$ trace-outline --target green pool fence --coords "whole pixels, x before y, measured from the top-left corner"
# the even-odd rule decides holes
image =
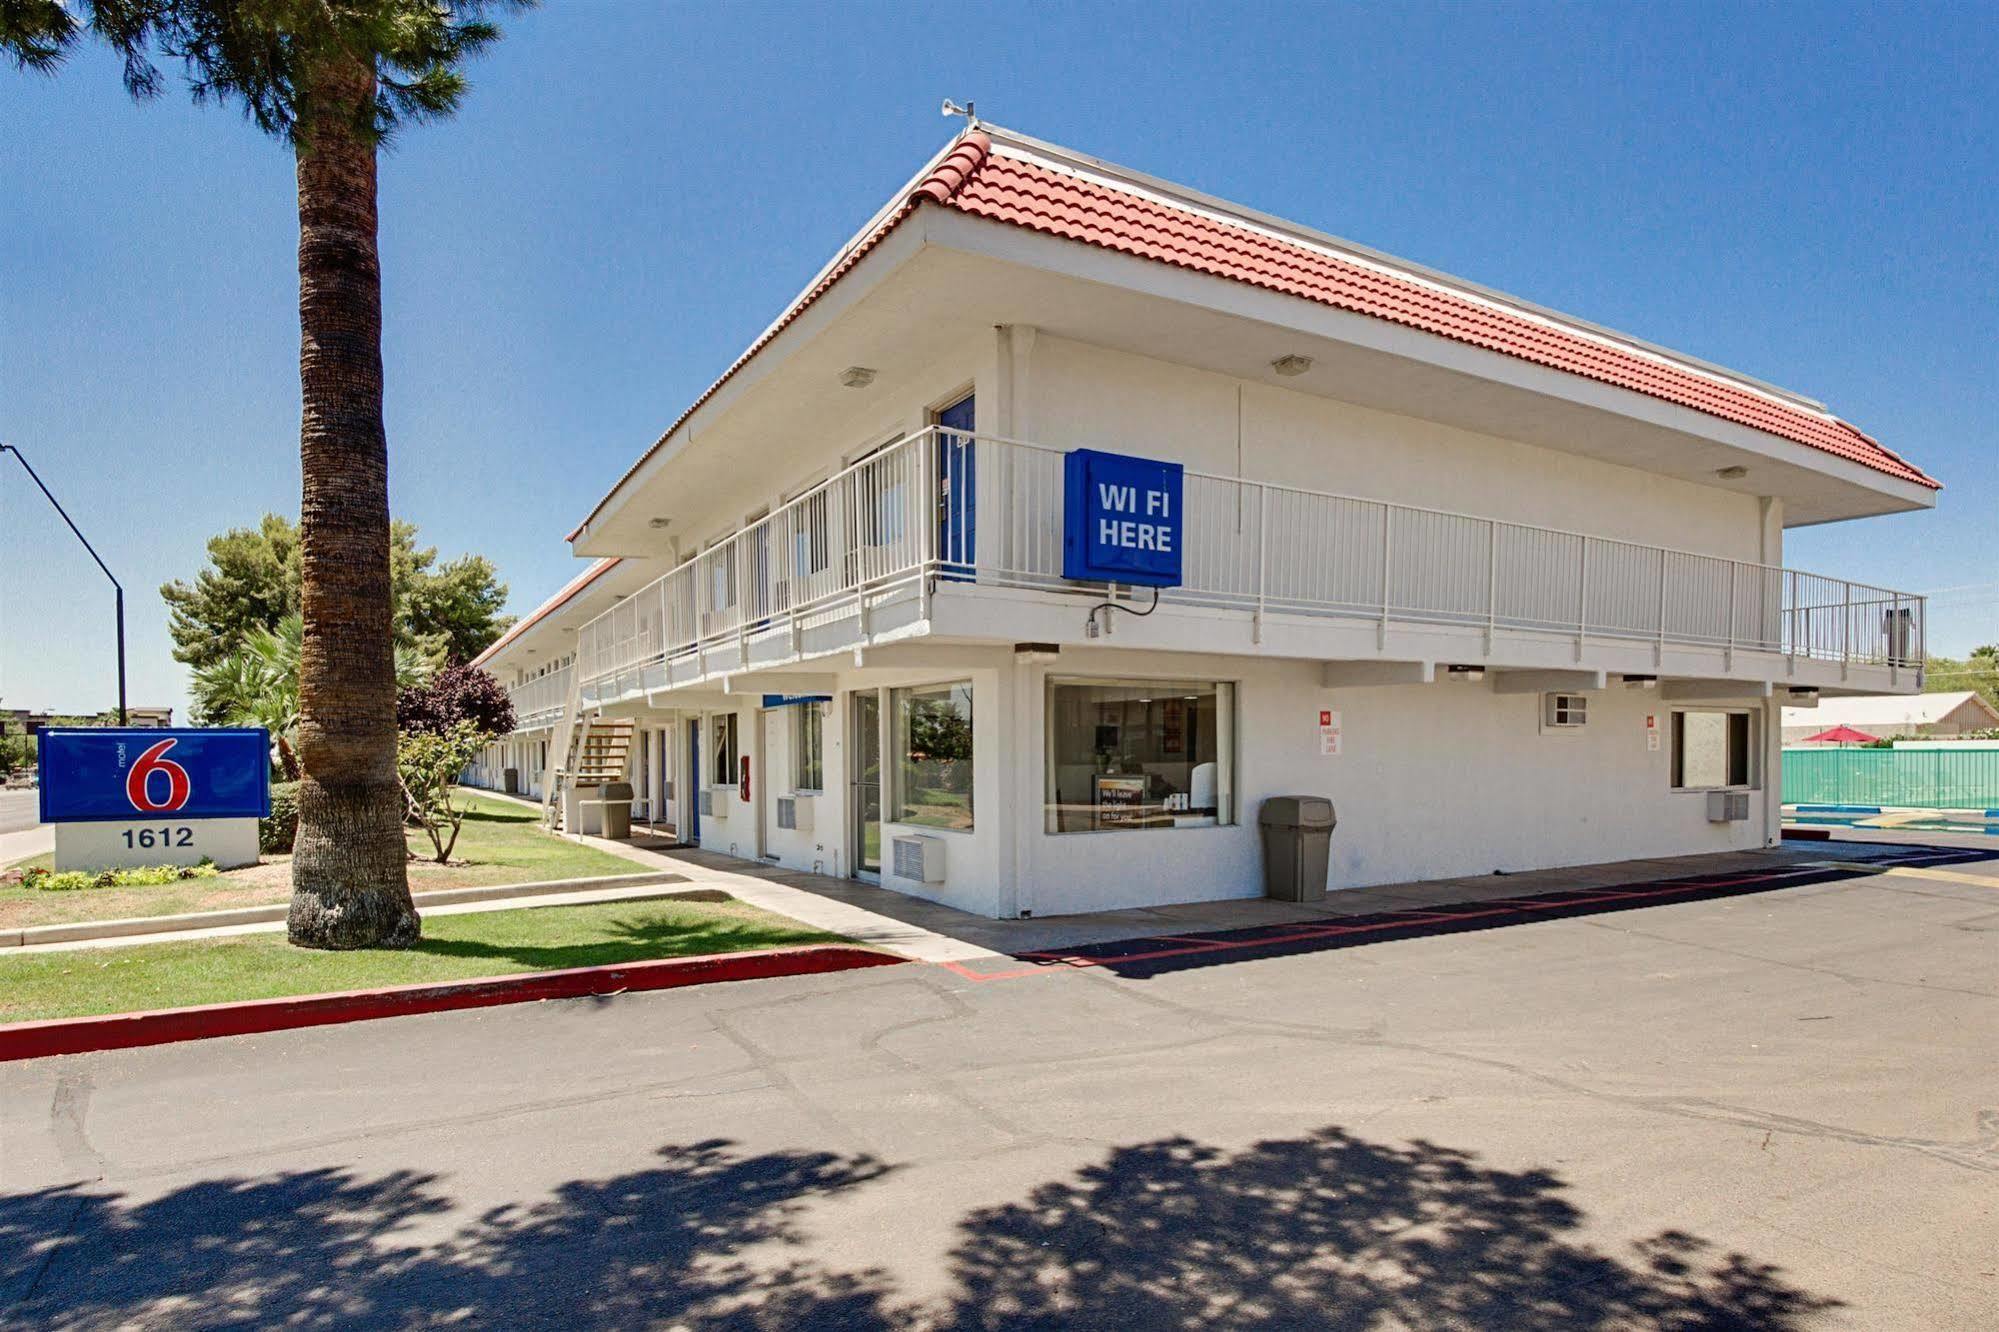
[[[1782,799],[1785,804],[1836,804],[1958,809],[1999,809],[1999,749],[1959,749],[1787,748],[1782,752]]]

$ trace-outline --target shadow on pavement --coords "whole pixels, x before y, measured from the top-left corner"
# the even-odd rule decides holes
[[[1584,1217],[1553,1172],[1490,1169],[1470,1154],[1423,1142],[1378,1145],[1329,1128],[1231,1151],[1178,1137],[1121,1148],[1069,1178],[1046,1182],[1016,1203],[970,1212],[940,1244],[953,1292],[937,1302],[903,1300],[886,1269],[835,1271],[813,1258],[806,1207],[881,1180],[889,1170],[870,1158],[817,1153],[742,1154],[721,1140],[662,1150],[658,1167],[607,1179],[567,1183],[541,1202],[502,1205],[427,1240],[452,1204],[437,1176],[403,1172],[368,1180],[342,1169],[201,1182],[144,1202],[77,1186],[0,1197],[0,1327],[251,1326],[422,1328],[441,1326],[915,1329],[1072,1328],[1292,1328],[1793,1329],[1840,1303],[1790,1285],[1774,1267],[1669,1230],[1614,1255],[1577,1238]]]

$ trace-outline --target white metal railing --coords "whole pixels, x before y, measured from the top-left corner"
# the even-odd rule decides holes
[[[563,666],[515,686],[508,691],[514,709],[516,730],[526,730],[553,725],[561,717],[568,699],[573,666]]]
[[[1869,665],[1919,666],[1924,652],[1924,600],[1916,595],[1777,567],[1480,517],[1188,471],[1185,480],[1182,584],[1161,593],[1164,602],[1248,612],[1259,629],[1269,615],[1441,624],[1559,634],[1583,643],[1596,638],[1753,651]],[[1062,579],[1063,449],[933,428],[872,455],[665,574],[580,629],[577,666],[586,682],[781,630],[791,633],[840,613],[866,614],[869,593],[914,583],[924,592],[954,583],[1039,588],[1102,597],[1105,589]]]

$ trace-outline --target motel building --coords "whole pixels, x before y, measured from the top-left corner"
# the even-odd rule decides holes
[[[1260,894],[1259,808],[1273,795],[1322,795],[1334,803],[1330,889],[1776,844],[1781,710],[1836,696],[1918,692],[1925,644],[1921,597],[1783,564],[1787,528],[1933,507],[1938,483],[1817,401],[1249,209],[991,126],[973,126],[913,174],[726,372],[633,461],[567,539],[591,564],[480,659],[512,689],[520,728],[486,752],[472,780],[541,797],[566,828],[602,827],[589,782],[628,777],[636,820],[726,855],[868,882],[991,917],[1041,916]]]

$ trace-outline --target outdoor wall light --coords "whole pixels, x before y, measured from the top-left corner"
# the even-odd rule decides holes
[[[1715,475],[1721,479],[1730,480],[1737,480],[1746,476],[1748,469],[1741,465],[1732,465],[1715,470]]]
[[[865,388],[873,383],[877,373],[875,369],[861,366],[850,366],[840,373],[839,378],[841,385],[850,388]]]
[[[1271,367],[1278,375],[1286,377],[1295,377],[1303,374],[1313,366],[1312,357],[1294,354],[1287,354],[1271,362]]]
[[[1462,680],[1472,682],[1482,681],[1485,677],[1485,669],[1482,665],[1454,664],[1447,667],[1448,677],[1455,680]]]
[[[1807,687],[1791,687],[1788,692],[1791,699],[1801,702],[1814,704],[1818,701],[1820,692],[1817,688]]]

